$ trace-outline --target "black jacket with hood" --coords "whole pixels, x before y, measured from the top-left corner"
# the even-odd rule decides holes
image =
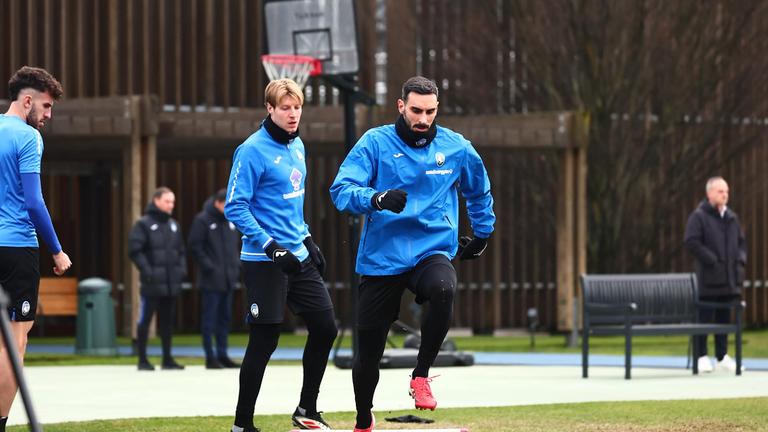
[[[144,215],[134,224],[128,239],[129,256],[140,272],[140,293],[145,296],[174,296],[180,294],[182,281],[186,274],[186,261],[183,236],[178,222],[156,207],[154,203],[150,202],[147,207]]]
[[[702,297],[737,295],[741,294],[741,285],[744,279],[744,267],[747,259],[746,242],[738,217],[733,211],[727,208],[722,217],[719,211],[705,199],[690,215],[687,224],[684,239],[685,246],[695,258],[696,263],[695,267],[699,285],[699,292]]]
[[[240,269],[240,262],[239,258],[240,246],[239,241],[240,235],[233,224],[227,220],[224,215],[215,208],[211,197],[205,203],[201,212],[196,215],[191,225],[188,243],[190,254],[197,265],[197,283],[200,290],[223,291],[232,290],[239,279]]]

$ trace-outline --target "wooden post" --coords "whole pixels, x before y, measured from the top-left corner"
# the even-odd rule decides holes
[[[575,113],[570,115],[569,128],[570,143],[562,152],[560,158],[560,176],[557,217],[557,328],[561,331],[574,331],[574,301],[579,298],[578,276],[586,271],[587,261],[587,190],[587,141],[589,126],[589,117]]]
[[[502,291],[501,293],[503,263],[502,258],[502,248],[505,224],[496,224],[493,235],[495,239],[491,241],[493,261],[491,266],[493,290],[492,295],[493,302],[492,306],[493,312],[492,330],[497,330],[503,327],[502,316]],[[504,196],[504,188],[510,186],[503,184],[502,180],[503,160],[503,155],[499,152],[493,152],[492,160],[485,162],[487,167],[492,167],[492,171],[490,174],[492,177],[492,191],[500,196]],[[497,201],[495,211],[499,213],[499,208],[502,204]],[[511,291],[511,281],[509,290]]]
[[[132,128],[129,141],[125,145],[123,153],[123,207],[123,238],[127,240],[134,222],[143,214],[144,208],[156,186],[157,139],[155,134],[151,132],[153,128],[142,126],[144,122],[148,121],[151,114],[148,109],[149,104],[144,103],[141,97],[130,97],[131,106]],[[136,337],[136,324],[139,314],[139,273],[128,256],[127,246],[123,251],[125,262],[123,270],[125,287],[123,307],[123,334]]]
[[[581,299],[581,288],[578,281],[580,275],[587,272],[587,237],[588,233],[587,216],[587,186],[588,164],[587,156],[588,154],[588,135],[590,119],[587,115],[580,115],[574,112],[573,119],[573,125],[572,132],[573,140],[576,146],[577,158],[576,174],[577,178],[576,205],[577,230],[576,235],[576,279],[574,282],[576,289],[574,294],[576,299]],[[578,327],[581,328],[581,315],[580,313]]]
[[[142,196],[141,181],[141,148],[140,135],[134,130],[129,140],[126,144],[123,153],[123,237],[127,242],[133,223],[140,217]],[[136,337],[135,323],[138,316],[139,286],[139,274],[129,257],[127,246],[122,252],[124,259],[124,274],[123,278],[125,285],[123,304],[123,334]]]
[[[387,64],[387,92],[385,105],[386,115],[391,116],[397,114],[395,101],[400,97],[400,90],[405,80],[416,74],[416,69],[417,23],[417,17],[415,13],[417,2],[413,0],[388,0],[386,5],[387,11],[387,28],[391,30],[386,33],[386,49],[389,54]]]
[[[123,214],[123,202],[118,198],[122,196],[121,183],[121,176],[125,169],[125,167],[121,170],[120,165],[112,165],[110,176],[110,191],[112,195],[110,215],[113,221],[111,228],[111,243],[113,247],[112,253],[110,253],[110,266],[113,283],[113,289],[117,288],[118,284],[124,281],[124,266],[131,264],[123,259],[125,252],[118,252],[127,250],[127,238],[125,235],[124,223],[122,222]],[[129,333],[122,331],[125,328],[120,327],[125,320],[125,312],[122,308],[116,316],[116,325],[119,333],[124,335]],[[123,295],[119,291],[117,295]],[[124,288],[128,286],[125,283]],[[119,300],[116,296],[115,300]]]
[[[574,176],[576,164],[576,151],[571,148],[567,148],[562,151],[560,158],[560,178],[558,198],[557,221],[557,329],[563,331],[572,329],[573,311],[573,299],[575,275],[575,258],[574,253],[576,240],[574,199],[575,187]]]
[[[120,13],[117,0],[109,0],[107,7],[109,35],[108,44],[108,56],[109,60],[108,73],[108,82],[107,80],[108,90],[107,95],[112,96],[119,94],[120,61],[119,32],[119,17]]]

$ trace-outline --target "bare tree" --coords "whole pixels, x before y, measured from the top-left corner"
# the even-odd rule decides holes
[[[690,204],[690,183],[700,184],[707,176],[717,173],[724,163],[744,151],[765,129],[744,127],[754,113],[764,113],[768,99],[761,79],[767,69],[763,49],[768,10],[767,2],[630,0],[566,0],[556,1],[516,0],[510,3],[518,46],[523,55],[522,67],[528,79],[527,88],[521,90],[530,110],[579,110],[589,117],[588,246],[590,271],[624,271],[669,270],[668,256],[680,253],[679,245],[663,244],[661,233],[668,227],[671,214]]]

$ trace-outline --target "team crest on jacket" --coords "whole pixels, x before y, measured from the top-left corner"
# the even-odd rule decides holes
[[[25,301],[22,303],[21,312],[22,316],[26,316],[29,314],[31,307],[29,301]]]
[[[218,225],[214,222],[209,225],[209,229],[212,230],[216,230],[217,226]]]
[[[234,224],[235,223],[229,222],[228,221],[229,227],[229,229],[232,231],[234,231],[236,228]]]
[[[445,156],[443,153],[439,152],[438,151],[435,155],[436,161],[438,167],[442,167],[444,165],[445,161]]]
[[[290,180],[293,187],[294,191],[298,191],[300,189],[302,177],[303,177],[301,172],[298,169],[294,168],[293,169],[290,175]]]
[[[259,308],[257,304],[255,303],[253,303],[250,307],[250,313],[253,318],[258,318],[259,314]]]
[[[159,225],[155,223],[150,226],[150,230],[152,231],[156,231],[159,227]]]
[[[171,230],[174,232],[176,232],[178,229],[177,224],[172,222],[170,225]]]

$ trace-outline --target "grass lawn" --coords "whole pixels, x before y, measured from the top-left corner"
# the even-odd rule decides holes
[[[473,408],[441,409],[436,412],[418,415],[436,420],[432,425],[408,425],[385,422],[384,417],[414,414],[414,411],[375,412],[379,418],[377,430],[399,429],[468,427],[471,432],[528,431],[678,431],[682,432],[695,431],[768,431],[768,398],[743,398],[735,399],[560,404],[491,408]],[[159,418],[69,423],[46,425],[45,430],[52,432],[140,431],[147,432],[190,432],[227,431],[231,425],[232,417],[186,417],[182,418]],[[283,432],[292,429],[288,415],[272,415],[256,417],[257,426],[265,432]],[[326,419],[337,428],[351,428],[354,416],[351,412],[327,413]],[[26,431],[26,427],[17,426],[7,429],[12,432]]]
[[[468,351],[491,352],[580,353],[580,347],[566,347],[564,335],[536,334],[536,350],[531,349],[528,336],[511,336],[497,337],[484,335],[453,338],[459,349]],[[637,337],[633,339],[633,355],[655,355],[686,356],[689,338],[682,336],[657,336],[655,337]],[[53,354],[27,354],[26,364],[30,366],[41,365],[124,364],[135,364],[135,357],[93,357]],[[746,331],[744,335],[744,357],[768,358],[768,329]],[[590,341],[590,354],[624,354],[624,341],[622,337],[593,337]],[[278,346],[286,348],[303,347],[306,340],[305,335],[282,334]],[[55,338],[43,338],[30,336],[30,344],[51,344],[74,345],[74,337]],[[174,335],[174,346],[200,346],[200,335]],[[244,347],[247,343],[247,334],[235,333],[230,336],[230,347]],[[204,363],[201,358],[180,358],[181,363],[190,365]],[[394,335],[391,339],[396,346],[402,346],[403,335]],[[118,338],[118,345],[131,346],[130,338]],[[342,346],[348,348],[350,344],[350,336],[344,338]],[[159,339],[155,338],[150,341],[150,345],[159,345]],[[728,338],[731,345],[729,352],[733,352],[733,336]],[[709,338],[710,347],[713,343],[713,338]],[[711,346],[710,351],[715,352]]]

